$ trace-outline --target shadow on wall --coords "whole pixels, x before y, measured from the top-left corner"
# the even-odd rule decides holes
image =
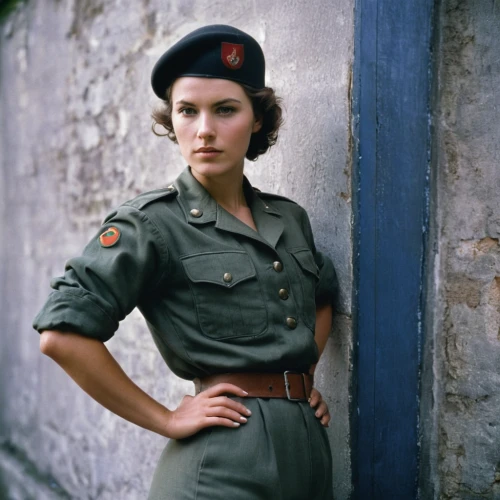
[[[14,11],[18,5],[27,0],[5,0],[0,3],[0,23],[2,23],[8,17],[10,13]],[[0,489],[0,493],[2,492]]]
[[[62,488],[52,475],[43,473],[36,469],[36,465],[20,450],[7,441],[0,442],[0,500],[71,500],[72,496]]]

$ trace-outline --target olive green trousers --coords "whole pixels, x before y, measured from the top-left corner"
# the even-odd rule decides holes
[[[237,428],[211,427],[187,439],[169,441],[162,454],[154,476],[148,500],[332,500],[332,458],[326,433],[308,403],[276,399],[247,398],[239,400],[253,412],[246,423]]]

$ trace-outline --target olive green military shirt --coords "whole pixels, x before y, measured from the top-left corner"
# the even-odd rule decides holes
[[[120,321],[137,306],[145,318],[158,349],[172,371],[182,378],[190,379],[212,373],[251,371],[281,372],[287,370],[307,371],[319,358],[314,336],[316,306],[331,302],[336,286],[335,272],[331,260],[316,250],[308,217],[304,209],[286,198],[259,192],[244,178],[244,192],[258,231],[253,230],[221,207],[192,175],[188,166],[172,185],[167,188],[146,193],[124,204],[108,216],[99,232],[85,248],[82,255],[68,261],[64,276],[52,279],[53,292],[34,321],[34,328],[40,331],[51,329],[75,332],[105,341],[112,337]]]

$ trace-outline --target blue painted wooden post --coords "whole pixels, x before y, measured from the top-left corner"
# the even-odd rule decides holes
[[[355,159],[353,171],[355,214],[354,235],[356,366],[356,389],[354,410],[354,497],[360,500],[401,500],[417,498],[420,346],[422,342],[423,271],[427,225],[429,162],[430,47],[433,7],[433,0],[356,0],[356,33],[353,102]]]

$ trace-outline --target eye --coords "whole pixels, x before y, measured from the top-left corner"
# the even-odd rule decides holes
[[[185,108],[181,108],[177,111],[182,115],[189,116],[194,115],[196,114],[196,110],[193,108],[183,107]]]
[[[236,110],[234,107],[228,106],[221,106],[217,108],[217,113],[221,115],[229,115],[233,114]]]

